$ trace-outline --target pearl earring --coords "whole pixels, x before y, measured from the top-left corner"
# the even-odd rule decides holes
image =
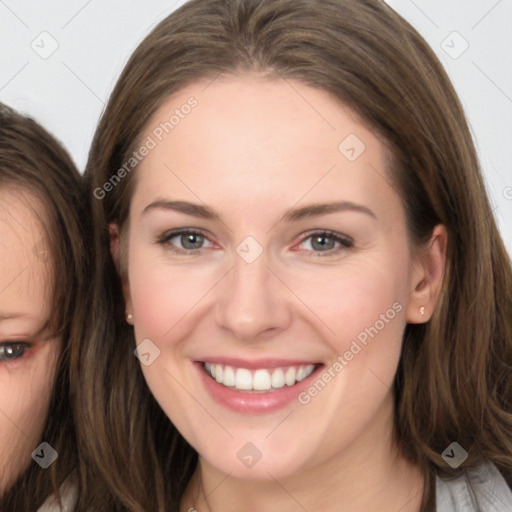
[[[129,313],[126,315],[126,319],[128,323],[132,322],[133,318],[133,315],[130,313]]]
[[[425,313],[425,308],[426,307],[422,306],[420,308],[420,313],[423,317]]]

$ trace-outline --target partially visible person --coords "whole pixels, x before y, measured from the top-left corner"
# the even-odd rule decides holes
[[[82,205],[79,174],[68,154],[56,139],[32,119],[23,116],[7,106],[0,103],[0,511],[5,512],[43,511],[66,510],[72,495],[68,478],[76,465],[76,445],[73,420],[69,403],[69,345],[76,332],[76,322],[84,320],[89,260],[86,256],[86,245],[83,239],[85,222]]]

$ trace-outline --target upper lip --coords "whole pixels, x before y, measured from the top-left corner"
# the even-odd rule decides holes
[[[316,365],[321,364],[317,361],[309,361],[293,359],[264,358],[260,359],[243,359],[239,358],[216,356],[218,357],[206,357],[199,360],[198,362],[205,363],[226,365],[238,368],[255,369],[275,368],[293,366],[299,366],[303,365],[305,366],[313,364]]]

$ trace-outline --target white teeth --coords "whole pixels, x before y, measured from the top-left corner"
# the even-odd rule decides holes
[[[215,378],[215,374],[214,365],[213,365],[209,363],[204,363],[205,370],[214,378]]]
[[[299,371],[297,373],[296,380],[299,382],[303,380],[309,376],[313,371],[314,369],[314,365],[309,365],[305,367],[300,367]]]
[[[227,387],[233,387],[239,390],[249,391],[253,390],[258,391],[268,391],[281,388],[285,386],[292,386],[310,376],[316,366],[312,364],[305,366],[293,366],[271,369],[258,369],[253,371],[243,368],[234,368],[230,366],[219,364],[204,363],[205,371],[215,380],[219,383]]]
[[[285,385],[285,381],[283,369],[279,368],[278,368],[272,373],[271,386],[276,389],[281,388]]]
[[[223,381],[223,369],[222,365],[218,364],[216,364],[215,367],[215,373],[214,375],[215,379],[218,383],[222,383]]]
[[[236,381],[235,378],[235,374],[234,369],[230,366],[226,366],[224,370],[223,380],[223,384],[226,386],[235,386]]]
[[[263,369],[259,369],[254,373],[252,387],[255,390],[270,390],[271,386],[271,377],[268,371]]]
[[[295,380],[296,374],[296,369],[292,367],[289,367],[286,372],[285,377],[285,382],[287,386],[291,386],[295,384],[296,378]]]
[[[252,390],[252,377],[251,373],[248,369],[238,368],[235,375],[235,388],[242,390]]]

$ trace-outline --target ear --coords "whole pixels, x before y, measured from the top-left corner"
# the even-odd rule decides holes
[[[411,288],[410,299],[407,306],[406,319],[408,323],[423,323],[428,321],[431,317],[437,304],[442,287],[444,273],[446,262],[446,252],[448,237],[447,231],[444,225],[439,224],[434,229],[431,237],[429,241],[426,245],[418,250],[411,274]]]
[[[118,224],[114,223],[109,224],[110,247],[110,251],[117,270],[122,282],[123,294],[125,302],[126,316],[126,321],[133,326],[133,311],[129,283],[127,273],[121,266],[121,247],[120,230]],[[126,264],[125,260],[122,264]]]

